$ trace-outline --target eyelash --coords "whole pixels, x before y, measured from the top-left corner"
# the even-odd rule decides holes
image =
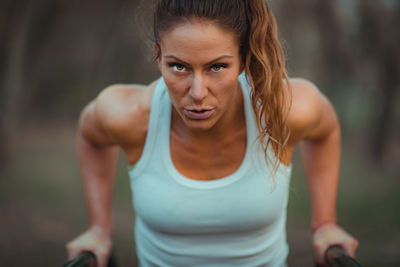
[[[183,64],[177,63],[168,63],[168,66],[174,69],[172,70],[175,72],[182,72],[180,71],[175,69],[174,67],[178,67],[177,66],[181,67],[186,68]]]
[[[217,63],[210,66],[210,68],[212,68],[216,67],[224,69],[227,68],[227,64],[221,63]],[[220,71],[215,71],[218,72]]]
[[[228,67],[228,65],[224,63],[215,63],[210,66],[210,69],[215,68],[215,67],[224,69]],[[168,66],[172,68],[177,67],[187,68],[186,67],[186,66],[180,63],[175,63],[176,62],[172,63],[168,63]],[[174,72],[183,72],[184,70],[185,69],[179,70],[173,69]],[[217,72],[221,72],[219,71],[214,71]]]

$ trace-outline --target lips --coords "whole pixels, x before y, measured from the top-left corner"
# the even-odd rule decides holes
[[[184,112],[186,116],[190,119],[197,120],[202,120],[207,119],[214,113],[214,109],[184,109]]]

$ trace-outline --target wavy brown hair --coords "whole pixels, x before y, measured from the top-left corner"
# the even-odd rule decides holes
[[[154,8],[154,23],[153,27],[154,37],[154,42],[158,48],[155,57],[159,57],[161,52],[160,45],[161,36],[178,24],[192,18],[210,19],[218,25],[231,31],[236,35],[239,41],[242,62],[248,81],[252,87],[251,99],[253,108],[257,117],[260,144],[264,152],[268,167],[272,166],[274,177],[290,135],[287,119],[291,97],[290,85],[285,66],[285,58],[283,50],[278,39],[278,34],[276,20],[265,0],[156,0]],[[267,153],[271,146],[276,156],[272,159]]]

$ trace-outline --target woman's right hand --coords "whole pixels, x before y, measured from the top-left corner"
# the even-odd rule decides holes
[[[106,267],[109,257],[111,253],[112,245],[112,241],[111,234],[98,226],[91,227],[85,232],[66,244],[66,248],[68,256],[68,262],[80,254],[85,251],[89,251],[93,252],[96,256],[97,262],[97,267]]]

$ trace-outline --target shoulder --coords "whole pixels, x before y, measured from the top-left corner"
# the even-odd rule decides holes
[[[120,145],[134,143],[142,138],[146,135],[151,105],[151,101],[156,81],[147,86],[143,85],[135,85],[117,84],[109,86],[103,90],[99,94],[92,104],[92,115],[99,129],[107,136],[111,139],[113,143]]]
[[[291,143],[296,143],[300,140],[313,137],[315,130],[320,126],[322,121],[326,119],[327,112],[332,114],[333,108],[327,99],[311,81],[299,78],[292,78],[290,81],[290,85],[292,92],[292,98],[291,105],[288,116],[288,124],[291,131]]]

